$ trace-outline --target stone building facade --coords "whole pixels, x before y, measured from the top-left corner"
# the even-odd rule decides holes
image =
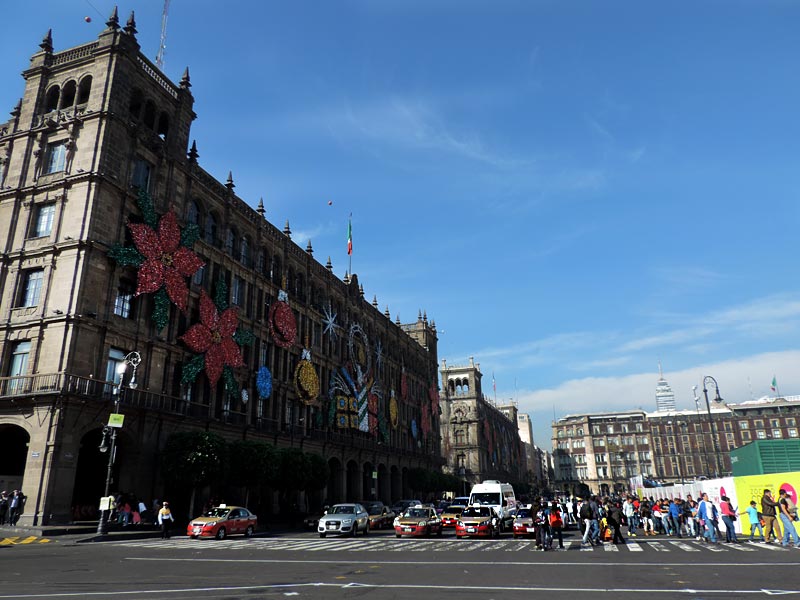
[[[43,524],[69,521],[76,505],[96,505],[104,486],[106,458],[97,451],[119,382],[114,369],[131,350],[141,354],[137,389],[125,389],[112,489],[134,492],[144,498],[163,498],[170,486],[160,477],[159,454],[171,433],[194,429],[214,431],[229,439],[253,439],[318,453],[327,460],[331,475],[321,496],[331,502],[373,497],[389,502],[407,494],[406,472],[411,468],[441,469],[439,427],[436,325],[423,315],[404,325],[364,299],[357,275],[334,276],[330,259],[323,265],[314,258],[311,242],[303,249],[292,241],[289,223],[281,230],[268,221],[262,204],[255,210],[236,194],[232,176],[223,184],[199,167],[197,145],[189,143],[194,103],[188,69],[176,85],[140,52],[133,15],[123,27],[115,11],[95,41],[55,53],[49,32],[24,73],[24,96],[0,131],[0,402],[0,487],[22,489],[28,498],[21,523]],[[203,292],[235,308],[236,321],[253,343],[241,345],[242,362],[228,361],[233,380],[209,385],[209,365],[220,363],[208,353],[193,381],[186,379],[187,366],[196,356],[180,338],[194,325],[209,317],[200,310]],[[147,223],[149,210],[162,221],[148,235],[169,294],[135,292],[153,273],[119,259],[112,250],[132,247],[137,241],[127,223]],[[189,277],[174,277],[175,264],[162,225],[171,210],[185,233],[194,225],[199,236],[190,247],[205,264]],[[268,396],[256,377],[266,367],[273,383]],[[189,286],[185,310],[180,310],[170,294],[179,296],[182,285]],[[226,343],[215,329],[208,344]],[[153,199],[151,210],[140,199],[143,190]],[[163,329],[156,324],[158,311],[165,320]],[[279,323],[274,308],[283,308]]]
[[[471,358],[467,366],[449,366],[443,359],[440,371],[443,391],[442,397],[441,436],[446,465],[445,470],[461,478],[464,484],[463,492],[468,493],[471,486],[485,480],[498,480],[511,483],[527,483],[529,478],[524,448],[518,432],[516,406],[506,407],[510,414],[506,414],[487,399],[482,392],[480,366]]]
[[[604,494],[628,490],[629,479],[641,475],[646,480],[674,483],[726,475],[731,473],[730,451],[758,439],[798,439],[800,412],[800,396],[774,398],[766,398],[734,404],[697,405],[696,410],[661,410],[653,412],[636,411],[579,415],[570,415],[552,423],[555,486],[580,494],[580,489],[586,486],[593,492]]]

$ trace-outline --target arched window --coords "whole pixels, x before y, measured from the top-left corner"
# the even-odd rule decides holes
[[[281,285],[282,271],[282,262],[280,256],[274,254],[272,261],[272,267],[271,272],[272,278],[272,282],[277,285]]]
[[[143,104],[143,96],[141,90],[135,88],[131,94],[129,106],[129,112],[132,119],[137,120],[141,117],[141,115]]]
[[[53,86],[47,91],[45,105],[45,112],[49,112],[57,110],[60,96],[60,88],[57,86]]]
[[[227,232],[225,248],[228,253],[231,257],[235,257],[236,243],[236,239],[237,235],[235,230],[231,227]]]
[[[80,105],[88,103],[89,98],[91,89],[92,81],[92,76],[89,75],[83,78],[80,82],[78,89],[78,93],[77,104]]]
[[[165,141],[168,134],[169,128],[169,117],[166,112],[162,112],[159,117],[158,123],[158,127],[156,132],[158,136],[160,136]]]
[[[217,244],[218,228],[217,221],[213,213],[209,213],[205,220],[205,241],[210,244],[215,245]]]
[[[198,203],[194,200],[190,200],[187,209],[187,222],[191,224],[200,225],[200,209]]]
[[[240,262],[246,266],[249,266],[250,256],[250,246],[249,239],[245,236],[243,236],[240,241],[239,254],[239,258]]]
[[[145,104],[144,114],[143,121],[146,126],[154,130],[155,126],[156,111],[155,104],[152,100],[148,100]]]
[[[304,276],[298,272],[296,280],[296,294],[297,298],[299,298],[301,302],[305,302],[305,280]]]
[[[64,85],[61,96],[60,105],[60,109],[71,109],[75,101],[76,91],[76,83],[74,80],[70,80]]]

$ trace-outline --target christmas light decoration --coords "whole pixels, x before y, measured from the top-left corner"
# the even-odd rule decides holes
[[[256,386],[260,399],[266,399],[270,397],[272,390],[272,376],[270,371],[266,366],[262,366],[257,373]]]
[[[275,344],[282,348],[289,348],[294,344],[297,331],[297,326],[295,316],[288,303],[288,296],[285,292],[281,290],[277,301],[270,306],[268,317],[268,327]]]

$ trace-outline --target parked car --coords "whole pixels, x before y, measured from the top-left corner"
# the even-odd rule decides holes
[[[486,506],[469,506],[462,511],[461,515],[456,525],[456,537],[460,539],[463,537],[499,537],[500,529],[499,519],[490,507]]]
[[[355,536],[359,531],[366,535],[369,533],[369,515],[362,505],[357,503],[346,503],[334,505],[328,509],[323,517],[319,519],[317,530],[321,538],[325,537],[329,534],[339,534]]]
[[[187,535],[193,538],[212,537],[220,540],[231,534],[243,534],[248,537],[252,536],[257,526],[257,516],[250,512],[247,508],[223,504],[210,510],[203,515],[192,520],[187,526]]]
[[[466,507],[466,505],[456,504],[451,504],[446,508],[444,509],[440,516],[443,527],[456,527],[457,522],[462,512]]]
[[[310,529],[316,530],[318,526],[319,521],[324,515],[324,511],[319,511],[319,510],[310,513],[306,516],[304,522],[307,528]]]
[[[396,515],[381,501],[363,501],[361,503],[367,511],[369,515],[370,529],[381,529],[391,527],[394,519]]]
[[[398,500],[392,505],[391,510],[397,515],[401,515],[408,507],[413,506],[421,505],[423,503],[419,500],[409,499],[402,500]]]
[[[433,507],[416,506],[412,506],[394,520],[394,526],[396,537],[400,537],[404,535],[417,536],[429,536],[434,533],[441,537],[442,533],[442,522]]]

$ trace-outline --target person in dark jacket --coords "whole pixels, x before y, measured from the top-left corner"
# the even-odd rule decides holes
[[[774,533],[778,541],[782,536],[780,525],[777,519],[778,502],[773,499],[771,490],[765,489],[761,499],[762,513],[762,517],[764,521],[764,536],[768,543],[770,543],[770,533]]]
[[[620,528],[623,516],[623,512],[619,502],[615,502],[608,507],[606,520],[608,525],[613,529],[613,536],[612,543],[616,544],[620,543],[624,545],[625,541],[621,534]]]

